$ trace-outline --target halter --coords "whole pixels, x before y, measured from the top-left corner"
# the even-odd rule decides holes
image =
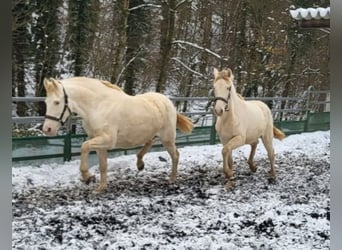
[[[225,107],[225,111],[229,111],[229,105],[230,95],[231,91],[229,91],[227,98],[221,97],[216,97],[214,98],[214,102],[216,105],[216,101],[220,100],[224,102],[225,103],[226,103]]]
[[[59,122],[62,126],[63,126],[68,118],[72,113],[68,105],[68,97],[63,86],[62,85],[64,96],[64,108],[59,118],[55,117],[56,116],[45,115],[45,118],[48,119]],[[64,122],[62,119],[66,111],[67,109],[69,113],[69,115]]]

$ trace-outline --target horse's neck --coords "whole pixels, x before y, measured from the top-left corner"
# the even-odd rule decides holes
[[[79,116],[84,117],[85,115],[85,111],[87,108],[87,102],[83,101],[81,101],[82,97],[81,91],[77,90],[77,87],[73,85],[68,83],[69,84],[64,84],[64,87],[66,92],[68,96],[69,106],[70,110],[74,113],[77,113]]]
[[[106,95],[96,94],[92,89],[88,88],[87,88],[85,84],[84,86],[73,83],[67,83],[69,84],[64,84],[64,86],[69,97],[69,106],[72,112],[76,113],[83,118],[85,118],[88,116],[85,114],[89,113],[89,110],[96,108],[102,99],[107,97],[108,96],[108,92],[104,94]],[[113,102],[118,100],[118,98],[112,98]],[[108,91],[114,91],[116,90],[108,89]]]
[[[226,120],[232,121],[237,119],[237,110],[239,107],[239,106],[243,100],[241,100],[239,96],[237,94],[236,90],[234,89],[231,93],[228,106],[229,110],[225,111],[223,115],[223,122],[228,121]]]

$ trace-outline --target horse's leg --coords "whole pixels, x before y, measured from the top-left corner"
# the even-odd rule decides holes
[[[152,138],[151,140],[147,142],[144,146],[137,154],[137,167],[139,171],[140,169],[140,171],[144,169],[144,163],[142,159],[145,154],[149,151],[152,146],[152,145],[154,142],[154,141]]]
[[[97,151],[99,162],[100,179],[100,183],[98,187],[96,188],[95,192],[101,192],[107,188],[107,150],[101,149]]]
[[[89,173],[88,162],[88,156],[90,151],[95,150],[99,150],[99,152],[102,150],[106,150],[110,148],[113,144],[113,140],[110,136],[102,135],[103,136],[98,136],[84,142],[81,147],[80,168],[81,173],[84,181],[88,183],[95,178]],[[104,190],[107,184],[107,183],[102,182],[106,180],[102,178],[101,176],[101,181],[99,187],[94,191],[99,192],[100,192]],[[100,166],[101,164],[101,160],[103,164],[103,155],[105,154],[102,154],[102,159],[100,159]],[[100,170],[100,174],[102,175],[103,171]]]
[[[83,154],[82,151],[82,146],[81,148],[80,165],[80,171],[82,176],[83,182],[87,184],[87,185],[91,182],[95,182],[95,176],[93,175],[89,172],[88,161],[88,154],[86,154],[83,150]]]
[[[248,161],[249,166],[252,172],[255,172],[257,169],[257,167],[255,166],[253,161],[256,150],[256,149],[258,142],[258,141],[255,143],[251,144],[251,150],[250,155]]]
[[[228,181],[225,187],[228,190],[234,186],[233,175],[233,168],[232,155],[232,151],[238,147],[243,145],[244,141],[242,137],[243,136],[234,136],[229,142],[224,145],[222,150],[223,162],[223,170]]]
[[[232,150],[231,152],[228,156],[228,165],[231,170],[232,172],[233,170],[233,163],[232,154]]]
[[[168,152],[172,160],[172,169],[169,181],[169,183],[174,183],[177,177],[177,172],[179,157],[179,153],[176,147],[174,139],[173,141],[166,141],[162,140],[162,143]]]
[[[233,151],[224,146],[222,150],[223,164],[223,171],[225,175],[225,176],[228,180],[227,185],[226,183],[226,188],[229,189],[234,185],[233,180],[233,174],[232,157],[231,158],[232,152]]]
[[[262,140],[267,152],[269,160],[270,160],[270,166],[271,166],[270,170],[270,174],[271,178],[276,179],[276,175],[274,166],[274,162],[275,160],[272,136],[265,136],[261,138],[263,139]]]

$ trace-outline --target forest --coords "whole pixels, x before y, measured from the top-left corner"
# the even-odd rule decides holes
[[[149,0],[12,0],[12,97],[21,96],[45,96],[43,81],[45,77],[54,77],[60,79],[75,76],[85,76],[107,80],[122,87],[126,93],[133,95],[149,91],[161,92],[171,96],[207,96],[213,82],[213,68],[231,68],[235,77],[237,90],[244,96],[300,96],[310,85],[319,90],[329,90],[329,31],[318,29],[305,29],[299,28],[296,21],[292,19],[289,12],[290,8],[328,7],[331,2],[323,0]],[[16,113],[20,116],[31,114],[44,115],[44,106],[28,107],[26,103],[18,103]]]

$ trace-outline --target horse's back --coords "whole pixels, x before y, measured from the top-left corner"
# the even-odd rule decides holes
[[[173,117],[171,118],[174,119],[176,118],[176,110],[171,100],[166,96],[160,93],[154,92],[146,92],[148,93],[141,94],[136,96],[137,100],[142,102],[143,103],[148,104],[147,106],[152,108],[155,109],[158,114],[161,115],[165,118]]]
[[[150,93],[141,94],[134,96],[129,96],[122,101],[128,109],[126,114],[120,118],[119,124],[118,141],[118,146],[127,147],[131,147],[131,146],[145,143],[154,137],[167,134],[171,138],[175,137],[176,129],[177,113],[171,101],[165,96],[159,93],[149,92]]]
[[[260,125],[263,129],[263,133],[272,129],[273,129],[273,119],[271,111],[267,104],[261,101],[257,100],[252,100],[248,102],[251,102],[256,108],[256,109],[260,111],[260,112],[259,116],[257,120],[258,120],[256,124],[260,124]]]
[[[270,131],[273,131],[273,123],[272,114],[270,110],[267,105],[263,102],[258,100],[251,100],[245,101],[245,105],[246,109],[245,112],[241,112],[240,120],[243,125],[245,129],[246,139],[246,143],[249,144],[257,141],[257,139],[265,135],[270,133]]]
[[[248,119],[254,118],[257,120],[261,120],[265,119],[265,122],[269,120],[270,119],[272,115],[270,110],[268,106],[263,102],[258,100],[248,100],[250,101],[245,101],[248,107],[247,112],[249,116],[248,115]],[[243,116],[247,117],[246,115]]]

